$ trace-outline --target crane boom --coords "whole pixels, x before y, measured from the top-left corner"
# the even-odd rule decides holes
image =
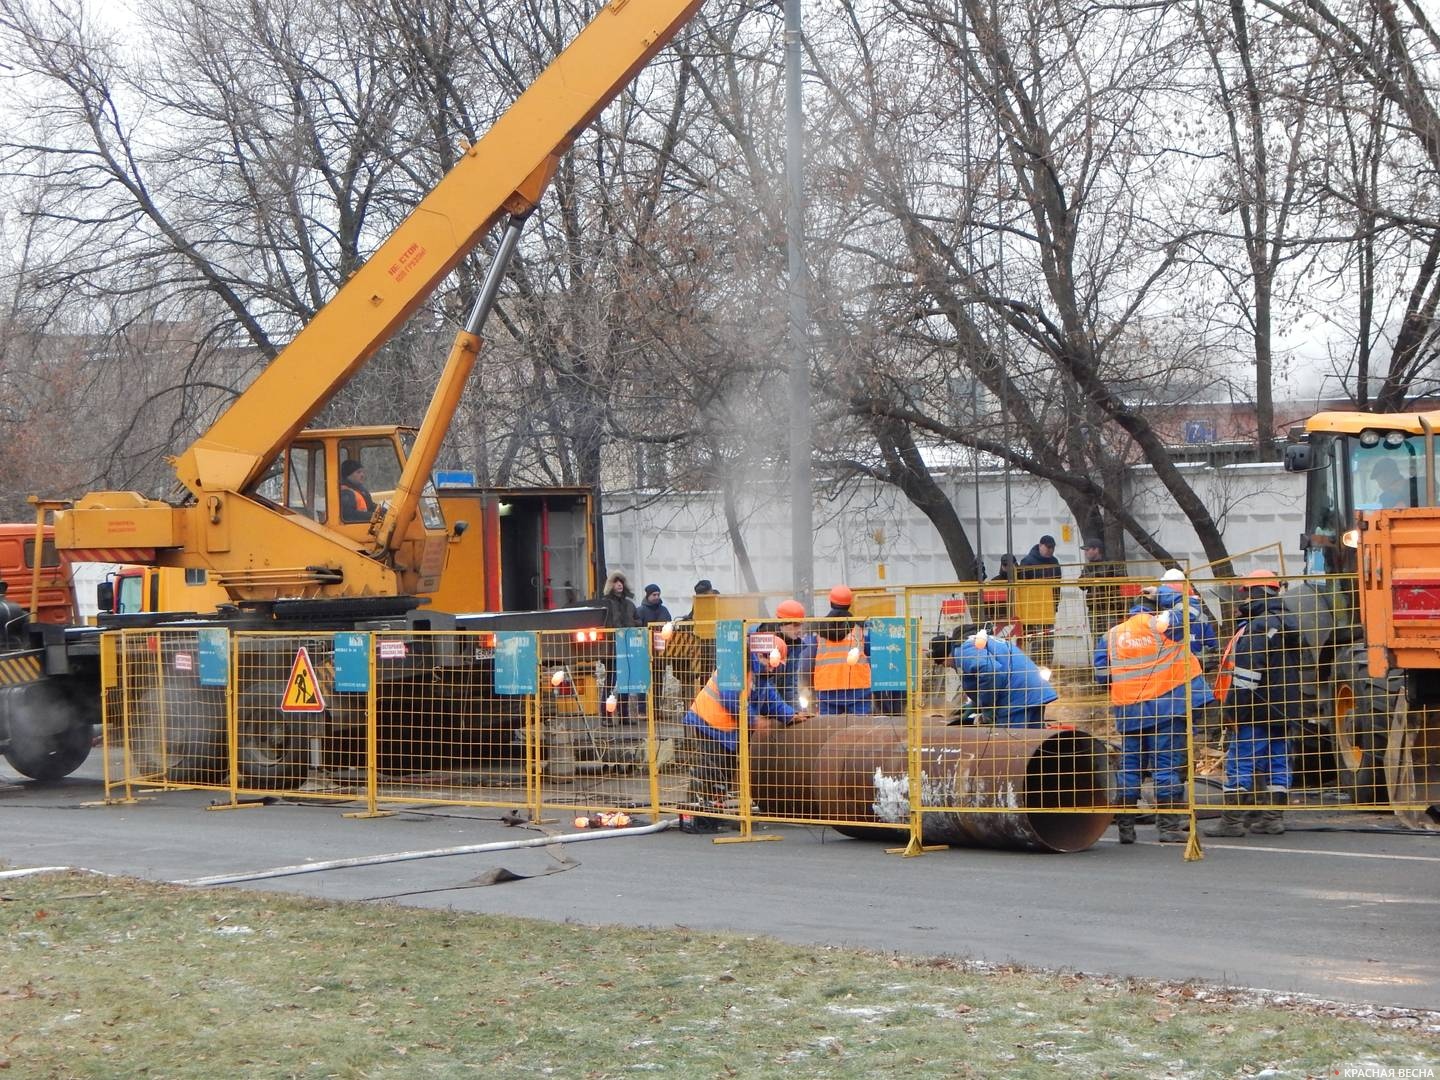
[[[486,234],[529,178],[570,146],[576,137],[688,20],[701,0],[612,0],[475,144],[320,311],[200,438],[175,459],[177,477],[197,498],[216,490],[244,491]]]
[[[505,213],[516,227],[537,204],[562,154],[694,13],[701,0],[611,0],[499,118],[328,302],[201,437],[174,459],[175,474],[189,495],[177,503],[148,499],[136,492],[91,492],[54,514],[56,545],[74,558],[205,568],[239,601],[307,597],[423,595],[438,589],[447,540],[439,512],[417,515],[428,478],[480,348],[478,332],[515,238],[509,235],[475,312],[459,332],[385,514],[357,524],[339,508],[334,477],[353,460],[348,454],[360,441],[341,432],[300,433]],[[278,503],[257,490],[283,456],[285,492]],[[310,463],[300,469],[297,452]]]

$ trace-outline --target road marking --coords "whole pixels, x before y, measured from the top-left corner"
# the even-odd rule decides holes
[[[1257,852],[1291,853],[1295,854],[1403,861],[1414,861],[1440,863],[1440,857],[1432,856],[1399,855],[1358,852],[1321,851],[1270,846],[1261,847],[1233,844],[1218,844],[1204,843],[1203,850],[1223,850]]]

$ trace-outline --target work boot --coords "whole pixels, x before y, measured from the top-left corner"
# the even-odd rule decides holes
[[[1136,843],[1136,830],[1134,814],[1117,814],[1116,819],[1118,842],[1122,845],[1128,845]]]
[[[1249,828],[1252,834],[1267,835],[1281,835],[1285,833],[1282,809],[1263,809],[1256,812],[1255,817]],[[1271,789],[1263,797],[1266,801],[1278,807],[1288,805],[1288,791]]]
[[[1250,792],[1227,792],[1227,800],[1232,801],[1236,806],[1223,808],[1218,825],[1204,831],[1204,835],[1217,838],[1226,837],[1232,838],[1245,836],[1247,832],[1247,822],[1252,811],[1248,811],[1244,808],[1254,804],[1254,799]]]
[[[1186,815],[1170,813],[1159,813],[1157,818],[1158,842],[1162,844],[1171,843],[1185,843],[1188,839],[1188,821]]]

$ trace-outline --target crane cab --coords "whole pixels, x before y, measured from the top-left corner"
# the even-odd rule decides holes
[[[416,433],[412,428],[380,426],[302,431],[255,486],[256,495],[362,542],[370,535],[374,512],[392,497]],[[367,512],[353,512],[357,502],[342,495],[347,469],[353,461],[365,470],[363,486],[372,500]],[[427,484],[421,499],[419,516],[425,530],[445,530],[444,519],[433,486]]]
[[[371,546],[384,508],[393,495],[417,433],[412,428],[387,426],[334,429],[302,430],[255,485],[252,493],[268,503],[348,538],[362,550]],[[415,517],[397,553],[397,566],[413,573],[412,586],[417,594],[437,589],[445,557],[446,523],[432,483],[426,482]],[[353,472],[356,466],[364,470],[358,475]]]

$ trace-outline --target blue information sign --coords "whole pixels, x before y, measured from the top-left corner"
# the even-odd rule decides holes
[[[201,686],[212,687],[224,687],[228,685],[229,675],[229,631],[223,628],[200,629],[198,642],[199,662],[199,682]]]
[[[436,470],[434,474],[435,486],[443,488],[464,487],[477,487],[477,477],[475,472],[470,470]]]
[[[615,654],[617,670],[615,690],[616,694],[642,694],[649,692],[651,681],[648,627],[617,629],[615,639]]]
[[[740,691],[744,689],[745,667],[746,661],[743,628],[743,622],[739,620],[722,620],[716,624],[717,684],[720,690]]]
[[[870,642],[870,659],[873,691],[903,691],[907,689],[907,644],[906,619],[898,617],[871,618],[868,623]]]
[[[500,695],[523,695],[536,693],[538,686],[537,664],[538,660],[537,635],[529,631],[497,631],[494,664],[494,691]]]
[[[370,634],[361,632],[335,633],[334,644],[334,691],[367,693],[370,688]]]

